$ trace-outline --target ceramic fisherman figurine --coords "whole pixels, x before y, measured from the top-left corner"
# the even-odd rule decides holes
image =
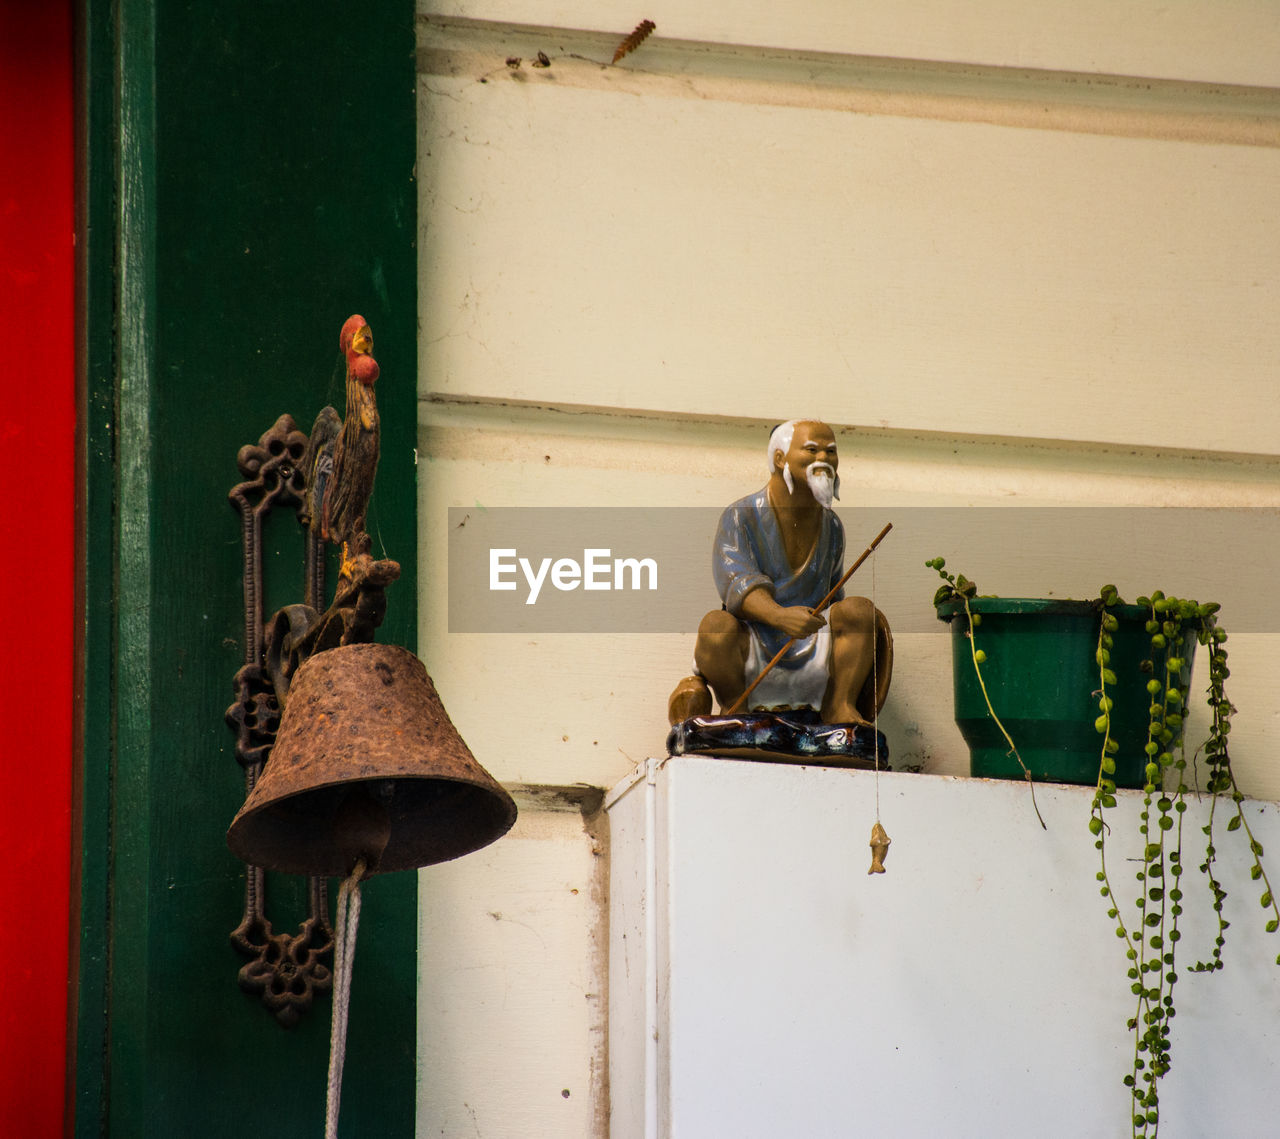
[[[713,574],[724,608],[707,614],[699,628],[694,655],[698,675],[684,679],[672,694],[667,714],[673,726],[697,718],[704,729],[712,706],[708,684],[719,702],[721,712],[802,712],[801,721],[852,728],[868,725],[886,699],[892,668],[892,641],[887,621],[866,597],[844,597],[841,590],[821,615],[813,611],[842,578],[845,548],[844,528],[831,507],[839,489],[837,445],[831,428],[817,420],[795,420],[778,426],[770,437],[767,454],[770,476],[764,488],[725,509],[713,543]],[[734,708],[743,693],[790,638],[797,639],[751,692],[746,710]]]

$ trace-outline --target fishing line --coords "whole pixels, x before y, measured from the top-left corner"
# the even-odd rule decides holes
[[[880,820],[880,788],[879,781],[881,752],[878,722],[880,699],[878,666],[879,614],[877,603],[877,557],[873,546],[871,562],[872,570],[871,599],[872,606],[871,625],[872,657],[871,685],[872,689],[873,713],[872,717],[874,766],[873,782],[874,786],[875,818],[869,844],[872,851],[872,861],[868,874],[885,873],[884,861],[891,841]]]

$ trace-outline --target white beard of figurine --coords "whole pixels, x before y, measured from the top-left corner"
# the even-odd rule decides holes
[[[839,499],[839,476],[829,464],[818,462],[810,465],[806,470],[806,481],[816,501],[824,508],[831,508],[834,501]],[[782,472],[784,482],[789,493],[794,493],[794,478],[789,467],[784,464]]]

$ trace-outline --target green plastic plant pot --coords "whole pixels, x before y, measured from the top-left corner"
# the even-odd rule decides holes
[[[1094,726],[1099,713],[1100,673],[1097,657],[1101,602],[1008,598],[971,598],[970,611],[981,616],[974,644],[987,655],[980,667],[992,705],[1035,781],[1094,785],[1098,778],[1104,739]],[[1118,681],[1106,689],[1115,702],[1111,712],[1111,736],[1119,743],[1114,780],[1118,787],[1139,788],[1145,786],[1146,748],[1151,698],[1145,686],[1154,675],[1163,677],[1165,651],[1153,653],[1145,624],[1150,615],[1146,607],[1119,604],[1108,611],[1118,618],[1109,665]],[[947,602],[938,606],[938,618],[951,624],[955,719],[971,753],[971,775],[988,778],[1024,779],[1024,772],[987,708],[976,674],[962,602]],[[1193,629],[1186,631],[1181,651],[1183,683],[1189,682],[1196,641]]]

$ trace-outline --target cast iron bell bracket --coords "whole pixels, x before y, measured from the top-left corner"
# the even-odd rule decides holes
[[[332,604],[324,611],[326,543],[309,527],[304,462],[309,438],[286,413],[256,443],[241,447],[237,459],[241,479],[228,494],[242,521],[244,614],[244,664],[233,677],[237,697],[225,717],[236,738],[235,754],[245,773],[246,796],[251,793],[274,745],[293,673],[309,655],[340,645],[371,642],[386,610],[384,588],[400,575],[397,562],[370,558],[368,536],[361,534],[351,555],[351,572],[340,579]],[[259,997],[285,1027],[293,1026],[317,994],[333,987],[329,961],[333,946],[325,879],[311,876],[308,888],[309,910],[296,933],[277,933],[266,914],[265,873],[261,867],[247,866],[244,914],[241,923],[230,935],[231,944],[249,961],[239,970],[240,988]],[[276,507],[291,507],[304,530],[304,602],[280,609],[267,621],[264,616],[263,528],[268,516]]]

